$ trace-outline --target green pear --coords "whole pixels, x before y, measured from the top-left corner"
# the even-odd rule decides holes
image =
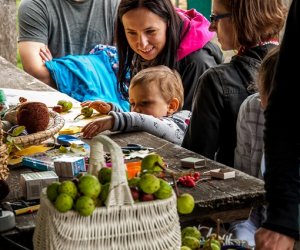
[[[187,236],[191,236],[197,238],[199,241],[201,237],[201,234],[199,230],[194,226],[193,227],[191,226],[187,226],[189,227],[184,227],[186,228],[182,229],[181,234],[182,238],[186,237]]]
[[[147,194],[152,194],[156,192],[160,187],[160,182],[159,177],[158,179],[155,175],[149,174],[144,174],[141,178],[139,182],[139,186],[142,191]]]
[[[209,243],[211,244],[207,243],[206,244],[207,240],[204,245],[203,248],[203,250],[220,250],[221,248],[220,243],[215,243],[213,242]],[[214,241],[216,241],[215,239]]]
[[[154,154],[150,154],[143,158],[141,164],[141,172],[152,173],[158,173],[162,172],[162,171],[164,167],[164,163],[162,158],[160,155],[153,153]]]
[[[186,246],[193,250],[199,249],[200,247],[200,242],[197,238],[189,236],[185,236],[187,237],[183,238],[182,243],[183,246]]]
[[[177,209],[180,214],[189,214],[193,211],[195,204],[193,196],[187,193],[185,193],[181,195],[177,198]]]
[[[158,199],[166,199],[172,196],[172,193],[173,189],[171,185],[169,183],[162,179],[160,179],[160,186],[158,190],[154,193],[154,196]]]
[[[207,239],[204,244],[203,247],[203,249],[207,249],[208,250],[208,249],[219,250],[221,249],[221,244],[219,240],[218,242],[218,240],[214,238],[209,238],[211,239]],[[212,246],[212,245],[216,245],[217,246]]]
[[[81,109],[81,114],[86,118],[91,117],[93,113],[93,109],[89,107],[86,106]]]

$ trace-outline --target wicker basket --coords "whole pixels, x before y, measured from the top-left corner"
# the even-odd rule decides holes
[[[33,240],[35,250],[43,249],[51,249],[55,250],[64,249],[88,249],[111,250],[109,249],[122,250],[135,250],[140,249],[149,250],[153,249],[162,250],[172,249],[176,250],[180,249],[181,243],[181,238],[179,220],[176,205],[176,199],[175,192],[169,199],[135,203],[132,198],[126,177],[125,169],[122,152],[119,146],[106,136],[99,135],[92,140],[91,147],[90,167],[89,171],[93,173],[97,172],[104,163],[103,145],[108,147],[112,156],[112,165],[113,163],[112,177],[106,207],[96,208],[92,215],[88,217],[80,216],[76,211],[69,211],[66,213],[59,213],[47,198],[45,188],[41,194],[41,206],[38,212],[35,230]]]
[[[52,137],[57,133],[58,133],[60,129],[64,126],[65,121],[62,116],[61,116],[57,113],[53,111],[49,111],[50,117],[50,119],[48,127],[46,130],[34,133],[28,135],[20,136],[14,138],[14,143],[19,145],[22,146],[27,146],[37,144],[39,144],[48,139]]]
[[[9,170],[7,166],[8,162],[8,152],[6,144],[3,143],[3,133],[1,121],[0,119],[0,179],[2,180],[6,180],[8,176],[9,172]]]

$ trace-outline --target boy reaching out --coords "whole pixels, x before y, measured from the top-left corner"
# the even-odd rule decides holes
[[[174,143],[180,145],[182,141],[190,119],[191,112],[187,110],[181,110],[183,105],[183,87],[181,79],[178,73],[174,70],[172,70],[165,66],[158,66],[147,68],[141,71],[132,78],[129,88],[129,100],[131,107],[131,112],[123,112],[111,103],[107,103],[100,101],[90,101],[84,102],[80,105],[93,108],[102,114],[108,114],[108,117],[100,118],[86,125],[82,130],[84,138],[91,138],[100,133],[106,130],[127,132],[134,131],[144,131]]]

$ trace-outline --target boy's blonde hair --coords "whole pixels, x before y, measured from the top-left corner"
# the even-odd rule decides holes
[[[156,83],[160,89],[162,96],[168,104],[173,98],[177,98],[179,102],[179,106],[178,110],[181,110],[183,105],[184,99],[184,91],[182,81],[180,76],[176,70],[171,70],[168,66],[158,65],[160,66],[155,66],[144,69],[137,73],[131,80],[129,88],[131,88],[139,84],[151,84]]]

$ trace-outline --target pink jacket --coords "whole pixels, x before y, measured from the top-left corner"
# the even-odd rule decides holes
[[[208,30],[210,23],[202,14],[198,12],[194,9],[187,10],[183,10],[176,7],[177,14],[178,13],[184,22],[181,37],[181,42],[177,52],[178,61],[191,53],[204,47],[204,45],[208,42],[214,37],[215,33]]]

